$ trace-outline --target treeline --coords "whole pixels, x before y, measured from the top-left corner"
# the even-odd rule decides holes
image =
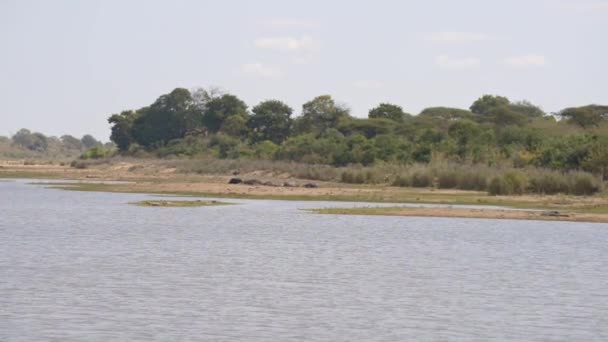
[[[108,121],[112,125],[111,138],[121,153],[134,155],[150,153],[160,157],[210,155],[220,158],[251,158],[295,161],[305,163],[338,166],[355,165],[368,166],[380,163],[403,164],[443,162],[494,167],[543,168],[563,172],[586,171],[604,179],[608,179],[608,106],[592,105],[564,109],[557,113],[547,114],[539,107],[527,101],[514,102],[502,96],[485,95],[474,101],[469,109],[442,107],[426,108],[416,115],[409,114],[396,104],[383,103],[369,110],[367,119],[352,116],[348,108],[335,102],[330,95],[319,96],[303,104],[299,115],[295,116],[292,108],[278,100],[266,100],[250,108],[235,95],[202,89],[189,90],[178,88],[162,96],[149,106],[112,115]]]
[[[78,156],[92,149],[98,149],[104,151],[112,148],[113,144],[106,144],[105,146],[91,135],[87,134],[79,138],[69,135],[62,135],[61,137],[47,136],[38,132],[33,132],[25,128],[20,130],[11,137],[4,137],[0,136],[0,152],[4,157],[13,158],[47,157],[51,158],[62,157],[73,157]]]

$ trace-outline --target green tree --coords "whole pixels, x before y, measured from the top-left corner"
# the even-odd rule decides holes
[[[184,137],[186,133],[200,127],[201,123],[201,115],[192,98],[188,89],[177,88],[170,93],[161,96],[149,107],[143,108],[138,111],[138,115],[134,121],[131,132],[136,142],[147,147],[162,145],[170,140]]]
[[[608,106],[594,105],[587,105],[589,106],[567,108],[559,112],[557,115],[571,123],[578,125],[583,128],[597,127],[600,123],[608,118]]]
[[[513,103],[509,106],[512,110],[521,114],[528,118],[537,118],[544,117],[546,114],[541,108],[535,105],[528,101],[525,100]]]
[[[350,117],[348,109],[341,105],[337,105],[330,95],[323,95],[317,97],[310,101],[305,103],[302,108],[302,115],[296,119],[295,126],[297,133],[313,132],[317,135],[330,128],[336,128],[340,122],[342,120]]]
[[[412,121],[412,124],[418,132],[424,131],[429,129],[433,130],[437,130],[443,133],[446,133],[450,125],[457,121],[464,120],[474,120],[474,114],[468,110],[448,107],[429,107],[420,112]]]
[[[252,114],[248,122],[248,127],[250,128],[252,141],[256,142],[268,140],[278,144],[282,142],[289,136],[292,126],[292,122],[291,115],[293,111],[289,106],[282,102],[277,100],[268,100],[260,103],[252,109]]]
[[[380,118],[389,119],[398,122],[403,122],[407,118],[411,117],[411,115],[404,112],[401,106],[388,103],[381,103],[376,107],[371,109],[368,114],[368,118],[372,119],[373,118]]]
[[[385,118],[362,119],[358,118],[350,118],[342,120],[337,129],[345,135],[362,134],[369,139],[381,134],[389,134],[394,131],[395,123],[393,120]]]
[[[521,126],[525,124],[527,120],[525,115],[516,111],[510,106],[504,105],[499,105],[501,106],[494,107],[488,110],[488,111],[485,115],[485,120],[491,122],[497,126],[503,126],[514,125]]]
[[[134,120],[137,116],[137,113],[133,111],[124,111],[119,114],[115,114],[110,117],[108,121],[112,126],[110,140],[115,143],[119,150],[119,151],[123,152],[128,151],[129,147],[134,141],[133,137],[131,132]]]
[[[229,94],[225,94],[221,96],[213,98],[207,102],[202,118],[202,123],[210,132],[215,133],[220,131],[227,117],[241,115],[239,116],[247,117],[247,107],[245,103],[236,96]]]
[[[587,171],[594,173],[601,176],[604,180],[608,180],[608,136],[601,137],[594,137],[590,147],[588,155],[582,163],[583,168]]]
[[[490,95],[484,95],[478,99],[471,105],[470,109],[474,114],[481,115],[488,115],[492,109],[502,106],[507,106],[511,103],[506,97]]]
[[[223,123],[221,127],[219,132],[235,137],[244,138],[250,133],[247,126],[248,118],[246,115],[239,114],[241,115],[232,115],[226,118]]]

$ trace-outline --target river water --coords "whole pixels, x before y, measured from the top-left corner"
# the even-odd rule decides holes
[[[146,208],[126,204],[133,201],[155,198],[149,195],[61,191],[19,181],[0,182],[0,341],[442,341],[608,341],[608,225],[598,224],[496,220],[318,215],[299,210],[307,208],[354,205],[346,203],[232,200],[240,205],[196,208]]]

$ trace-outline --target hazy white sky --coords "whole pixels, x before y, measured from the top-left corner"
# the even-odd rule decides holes
[[[331,94],[337,100],[350,106],[354,116],[366,116],[369,108],[386,101],[402,105],[407,112],[417,113],[425,107],[441,105],[467,108],[478,96],[486,93],[503,95],[515,100],[527,99],[551,112],[568,106],[595,103],[608,104],[608,0],[519,0],[335,1],[323,0],[291,1],[136,1],[120,0],[60,1],[0,0],[0,135],[9,135],[24,127],[52,135],[89,133],[105,141],[109,135],[108,116],[124,109],[135,109],[151,103],[160,95],[176,87],[217,86],[240,97],[251,107],[263,99],[274,98],[285,101],[299,113],[302,103],[318,95]]]

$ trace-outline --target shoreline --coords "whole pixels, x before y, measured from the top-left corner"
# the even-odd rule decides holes
[[[600,195],[590,196],[551,195],[491,196],[484,192],[426,188],[404,188],[385,185],[353,185],[338,183],[311,181],[318,184],[319,188],[306,188],[300,185],[312,182],[308,180],[288,178],[301,186],[291,187],[233,184],[228,184],[228,180],[233,176],[184,173],[179,173],[174,169],[155,167],[153,161],[141,160],[128,163],[123,162],[97,165],[86,169],[77,169],[64,165],[26,165],[0,161],[0,179],[30,179],[43,181],[36,183],[63,190],[135,193],[200,197],[216,197],[220,198],[313,201],[337,201],[352,202],[425,204],[488,206],[480,209],[446,208],[371,208],[336,209],[333,213],[349,214],[437,217],[492,218],[590,222],[608,222],[608,197]],[[259,171],[238,176],[238,177],[269,179],[279,183],[288,179]],[[555,211],[564,216],[547,216],[531,215],[529,209]],[[522,210],[500,210],[490,207],[502,207]],[[55,181],[45,183],[45,179]]]

